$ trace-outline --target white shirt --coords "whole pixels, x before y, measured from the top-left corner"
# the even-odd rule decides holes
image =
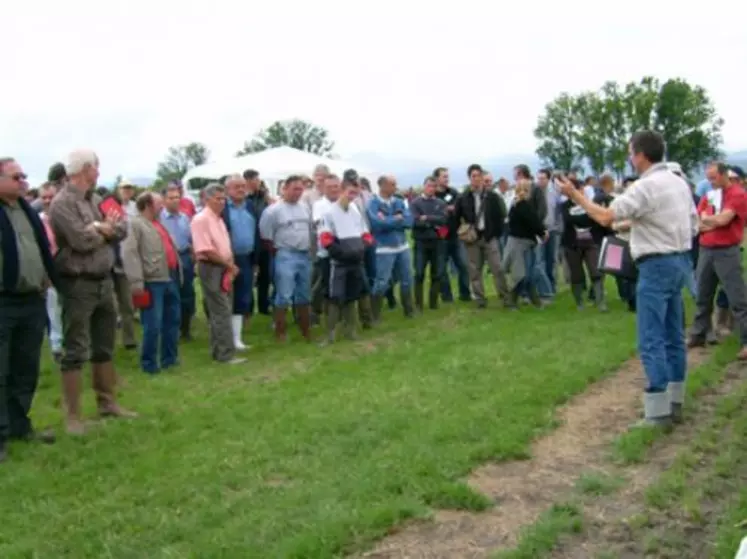
[[[312,210],[312,220],[314,224],[313,230],[318,230],[327,214],[331,209],[335,203],[324,197],[323,197],[313,203]],[[317,257],[324,258],[328,257],[328,252],[321,245],[317,237]]]

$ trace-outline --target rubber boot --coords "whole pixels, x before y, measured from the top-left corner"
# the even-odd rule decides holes
[[[416,282],[414,285],[414,301],[415,307],[417,311],[423,313],[424,286],[422,282]]]
[[[376,295],[371,296],[371,313],[374,324],[378,324],[381,319],[381,314],[383,303],[383,297]]]
[[[608,308],[605,299],[604,285],[602,279],[593,281],[593,286],[595,298],[595,303],[597,307],[600,312],[607,312]]]
[[[273,314],[274,318],[274,322],[275,336],[278,342],[287,342],[287,308],[275,308]]]
[[[62,371],[62,388],[65,411],[65,420],[67,433],[74,436],[80,436],[85,434],[85,425],[82,419],[80,403],[82,387],[81,384],[82,375],[80,370]]]
[[[192,341],[191,329],[191,325],[192,317],[186,314],[182,314],[181,318],[180,331],[181,336],[182,340],[187,341]]]
[[[517,289],[513,289],[508,292],[507,297],[504,301],[504,306],[509,309],[514,310],[518,310],[519,293]]]
[[[136,413],[125,409],[118,405],[116,393],[117,375],[112,361],[105,363],[92,363],[92,385],[95,392],[98,412],[100,417],[134,418],[137,417]]]
[[[231,321],[232,327],[234,346],[237,351],[243,351],[247,349],[247,347],[241,339],[242,335],[243,325],[243,315],[232,315]]]
[[[362,329],[367,330],[371,329],[373,326],[373,318],[371,298],[369,295],[361,297],[358,301],[358,314]]]
[[[655,427],[663,428],[668,431],[672,425],[672,411],[669,392],[644,392],[644,419],[635,425],[638,427],[646,427],[650,428]]]
[[[357,336],[355,330],[355,303],[346,303],[341,310],[342,327],[345,338],[349,340],[356,340]]]
[[[429,290],[429,299],[428,297],[429,305],[429,309],[433,310],[437,310],[438,306],[440,287],[439,282],[434,282],[436,283],[431,283]]]
[[[311,329],[311,309],[310,305],[298,305],[296,308],[296,315],[298,319],[298,324],[303,338],[308,342],[312,342]]]
[[[580,310],[584,308],[584,298],[585,286],[582,284],[572,284],[572,292],[574,300],[578,309]]]
[[[684,382],[669,382],[667,389],[669,396],[671,407],[671,418],[673,423],[680,424],[684,422],[683,407],[685,395],[685,386]]]
[[[532,284],[529,288],[529,295],[530,301],[534,307],[539,308],[543,308],[543,304],[538,291],[536,287]]]
[[[327,330],[326,339],[321,342],[320,346],[324,347],[328,345],[334,344],[336,336],[336,329],[340,319],[341,310],[339,305],[331,302],[326,305],[326,328]]]
[[[404,316],[407,318],[412,318],[414,315],[413,298],[412,293],[409,289],[405,290],[400,288],[400,298],[403,310]]]

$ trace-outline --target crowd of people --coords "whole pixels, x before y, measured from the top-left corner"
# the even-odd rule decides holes
[[[152,375],[179,364],[179,345],[192,341],[192,322],[196,312],[195,280],[199,282],[213,360],[234,365],[245,361],[243,335],[255,313],[271,315],[276,341],[286,344],[289,324],[297,326],[304,342],[315,340],[315,326],[324,324],[320,345],[336,344],[339,329],[349,339],[381,322],[383,308],[399,306],[408,319],[455,300],[450,274],[456,274],[457,297],[484,310],[488,305],[484,270],[486,263],[500,307],[515,311],[526,301],[539,310],[551,303],[558,290],[557,270],[563,270],[579,310],[590,300],[602,312],[606,311],[604,249],[606,238],[619,239],[635,263],[635,274],[616,274],[619,296],[637,316],[641,358],[649,380],[644,399],[646,425],[657,425],[681,419],[686,364],[682,289],[690,290],[697,302],[697,315],[688,341],[691,347],[714,342],[730,325],[725,317],[714,327],[711,320],[716,289],[723,316],[734,316],[743,341],[739,359],[747,359],[747,297],[741,273],[740,247],[747,210],[743,170],[715,162],[706,169],[711,190],[698,197],[677,164],[664,162],[664,145],[658,133],[641,132],[631,139],[631,161],[639,175],[618,185],[611,175],[580,180],[575,174],[516,165],[512,185],[474,163],[467,169],[467,187],[452,188],[448,169],[441,167],[426,177],[418,197],[400,197],[395,176],[380,176],[376,190],[352,168],[339,177],[321,164],[308,176],[289,176],[274,200],[263,186],[259,169],[225,177],[203,188],[199,212],[178,183],[136,195],[132,183],[123,179],[114,192],[98,189],[99,159],[92,150],[74,150],[63,165],[57,163],[33,200],[21,164],[11,158],[0,159],[0,461],[6,457],[7,440],[54,442],[53,432],[34,430],[29,419],[45,333],[61,372],[66,431],[81,436],[88,428],[81,415],[82,369],[90,361],[99,415],[129,419],[137,415],[117,404],[117,373],[113,361],[116,333],[121,329],[123,346],[136,351],[136,312],[141,324],[140,367]]]

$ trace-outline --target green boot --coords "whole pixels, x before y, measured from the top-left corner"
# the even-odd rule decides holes
[[[340,319],[340,306],[331,302],[326,305],[326,318],[327,334],[326,339],[321,342],[322,347],[333,344],[335,342],[337,325]]]
[[[356,340],[357,338],[355,327],[356,318],[355,313],[355,303],[346,303],[342,308],[341,313],[343,334],[347,340]]]
[[[576,304],[578,309],[580,310],[584,308],[584,293],[585,289],[583,284],[572,284],[572,293]]]
[[[604,287],[603,280],[598,280],[594,281],[593,286],[595,299],[595,303],[597,307],[600,312],[607,312],[608,308],[605,299]]]

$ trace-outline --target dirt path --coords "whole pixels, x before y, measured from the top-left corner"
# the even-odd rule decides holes
[[[488,557],[498,550],[510,548],[516,544],[523,528],[532,524],[548,508],[571,494],[580,473],[597,470],[602,471],[609,467],[608,453],[610,443],[640,416],[641,389],[643,373],[640,361],[636,359],[627,362],[614,374],[590,386],[588,390],[572,399],[558,410],[559,428],[532,444],[530,460],[486,465],[477,469],[466,481],[476,490],[490,497],[496,506],[486,512],[436,511],[431,521],[411,523],[383,540],[372,550],[356,556],[362,558],[393,559],[472,559]],[[688,364],[694,368],[705,360],[707,353],[702,350],[691,350],[688,356]]]
[[[720,399],[729,394],[747,379],[747,368],[740,364],[728,365],[723,381],[708,392],[699,397],[694,416],[653,447],[645,463],[625,468],[620,466],[615,473],[626,480],[622,490],[608,496],[585,499],[583,503],[584,520],[586,525],[583,534],[564,540],[550,556],[554,559],[586,559],[599,557],[638,558],[647,556],[646,544],[635,530],[635,517],[645,514],[645,491],[661,474],[671,466],[680,451],[689,448],[700,428],[708,429],[715,408]],[[662,518],[660,530],[669,530],[669,534],[676,534],[686,538],[685,553],[681,549],[676,556],[680,559],[699,559],[709,556],[704,547],[708,541],[703,535],[704,525],[689,526],[680,519]],[[708,475],[710,462],[699,456],[699,467],[690,482],[697,485],[699,476]],[[659,551],[650,555],[664,559],[664,555]],[[711,521],[716,521],[718,516],[712,515]],[[652,522],[646,514],[646,522]]]

